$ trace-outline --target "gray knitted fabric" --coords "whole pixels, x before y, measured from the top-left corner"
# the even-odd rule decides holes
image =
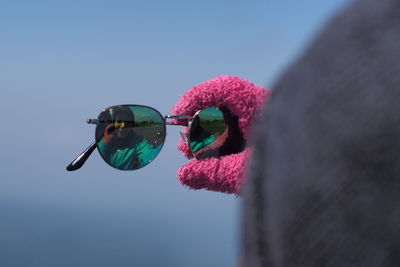
[[[243,193],[243,235],[244,267],[261,266],[288,267],[296,266],[334,267],[355,267],[400,266],[400,0],[359,0],[349,6],[331,21],[298,61],[293,64],[278,81],[258,127],[255,131],[255,149],[250,165],[249,178]]]

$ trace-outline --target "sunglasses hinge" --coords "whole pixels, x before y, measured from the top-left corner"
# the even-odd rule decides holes
[[[85,121],[89,124],[99,124],[99,120],[97,119],[88,119]]]

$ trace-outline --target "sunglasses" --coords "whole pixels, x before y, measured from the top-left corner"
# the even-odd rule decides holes
[[[195,158],[200,159],[221,156],[242,151],[246,145],[237,124],[237,118],[226,107],[212,107],[197,111],[193,116],[187,115],[172,115],[162,116],[160,112],[150,106],[136,105],[116,105],[104,109],[99,115],[97,119],[88,119],[87,123],[96,125],[95,134],[95,141],[67,166],[67,171],[73,171],[81,168],[93,151],[97,148],[104,161],[112,167],[121,170],[137,170],[151,163],[160,152],[164,144],[166,136],[166,125],[188,126],[187,132],[181,132],[182,137],[188,145]]]

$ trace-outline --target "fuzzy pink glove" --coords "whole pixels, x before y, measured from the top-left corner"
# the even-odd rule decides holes
[[[271,92],[260,86],[257,86],[241,78],[226,75],[217,77],[193,87],[184,94],[179,102],[174,106],[173,111],[175,115],[194,115],[197,111],[212,107],[216,107],[223,106],[229,109],[234,115],[238,117],[238,124],[243,136],[247,143],[250,135],[250,131],[251,123],[255,116],[259,114]],[[238,194],[244,178],[246,164],[251,152],[251,148],[247,147],[244,151],[216,158],[194,159],[181,167],[178,173],[178,180],[184,185],[194,189],[206,189],[221,192]],[[194,158],[188,145],[181,139],[178,147],[187,158]],[[187,126],[184,131],[187,132]]]

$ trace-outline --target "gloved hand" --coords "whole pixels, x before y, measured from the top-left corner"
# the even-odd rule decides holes
[[[194,115],[197,111],[212,107],[226,107],[232,114],[238,118],[238,126],[247,144],[250,134],[251,123],[257,114],[259,114],[271,92],[262,87],[253,85],[252,83],[241,78],[226,75],[217,77],[193,87],[184,94],[179,102],[174,106],[173,111],[175,115]],[[238,194],[242,183],[244,179],[246,163],[251,153],[251,147],[246,147],[242,152],[222,156],[202,159],[194,159],[181,167],[178,173],[178,180],[184,185],[194,189],[206,189],[221,192]],[[193,158],[194,156],[187,144],[181,139],[178,147],[186,157]],[[189,131],[186,126],[185,132]]]

